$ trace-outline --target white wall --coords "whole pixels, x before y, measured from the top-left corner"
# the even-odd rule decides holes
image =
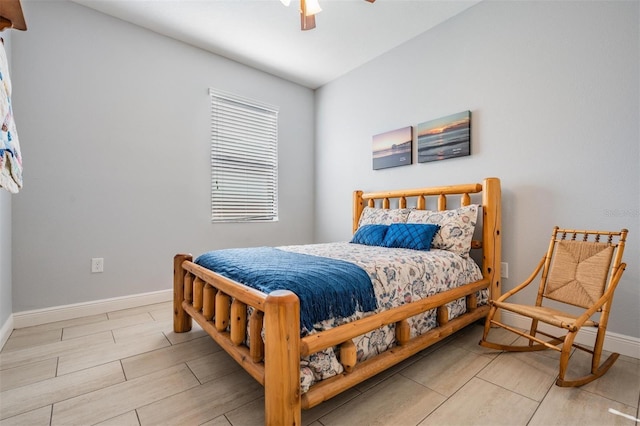
[[[12,301],[12,283],[11,262],[12,258],[11,251],[11,196],[5,189],[0,189],[0,329],[13,312]]]
[[[180,252],[200,253],[209,249],[240,246],[309,243],[313,238],[313,173],[314,95],[313,91],[70,2],[49,0],[24,2],[23,8],[30,30],[13,39],[14,98],[15,116],[19,119],[25,183],[23,191],[13,198],[13,312],[17,312],[161,290],[171,288],[173,254]],[[280,222],[264,224],[210,224],[210,120],[209,86],[280,106],[279,135]],[[104,274],[90,274],[91,257],[104,257]]]
[[[640,92],[639,3],[635,1],[589,2],[485,1],[316,91],[317,122],[316,146],[317,234],[319,241],[348,239],[351,228],[351,193],[352,189],[375,190],[481,181],[486,176],[501,177],[503,188],[503,260],[509,263],[510,277],[502,282],[508,290],[527,277],[545,251],[553,226],[618,230],[624,226],[630,230],[625,259],[630,264],[616,293],[609,331],[640,338],[640,261],[640,207],[639,142]],[[371,136],[376,134],[467,110],[472,110],[472,156],[374,171],[371,166]]]

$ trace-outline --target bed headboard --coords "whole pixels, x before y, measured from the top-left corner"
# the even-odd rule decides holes
[[[462,184],[456,185],[375,192],[354,191],[353,198],[353,233],[357,230],[360,217],[365,206],[389,209],[392,205],[401,208],[407,208],[407,199],[415,199],[415,209],[425,210],[432,199],[436,200],[437,210],[441,211],[471,204],[473,194],[481,195],[482,219],[482,225],[481,240],[474,240],[471,248],[482,249],[482,272],[484,277],[491,280],[491,298],[496,299],[501,293],[500,273],[501,251],[501,187],[499,178],[491,177],[486,179],[481,183]],[[459,199],[459,205],[453,206],[448,206],[448,202],[452,199]]]

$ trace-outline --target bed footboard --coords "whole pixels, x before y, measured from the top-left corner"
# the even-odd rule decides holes
[[[174,257],[174,333],[190,331],[194,320],[237,362],[257,381],[265,387],[265,424],[275,425],[282,424],[299,425],[301,420],[300,375],[300,310],[298,297],[290,291],[275,291],[267,295],[219,275],[192,262],[192,256],[188,254],[179,254]]]

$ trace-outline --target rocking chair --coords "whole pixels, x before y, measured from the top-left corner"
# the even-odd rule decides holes
[[[592,381],[606,373],[619,357],[619,353],[613,353],[600,365],[603,345],[614,292],[627,264],[621,262],[628,230],[623,229],[619,232],[593,231],[583,231],[560,229],[556,226],[553,231],[548,250],[528,279],[496,300],[490,301],[491,307],[486,319],[483,336],[480,345],[490,348],[507,351],[536,351],[550,348],[560,352],[559,374],[555,385],[566,387],[580,386]],[[591,373],[585,376],[571,380],[564,380],[572,347],[588,352],[592,355]],[[529,340],[527,345],[504,345],[487,341],[491,326],[501,327]],[[504,324],[494,318],[499,308],[532,319],[529,334]],[[542,272],[535,306],[509,303],[505,301],[529,285]],[[583,327],[596,327],[597,331],[593,349],[574,343],[577,333]],[[565,312],[542,304],[547,299],[580,308],[577,314]],[[549,333],[550,326],[541,331],[538,327],[540,322],[559,328],[554,334],[563,333],[560,337]],[[597,320],[590,319],[596,312],[600,313]],[[562,305],[552,302],[556,306]]]

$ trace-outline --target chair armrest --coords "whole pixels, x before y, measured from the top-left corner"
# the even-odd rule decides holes
[[[495,301],[502,302],[516,293],[520,291],[529,285],[535,278],[539,273],[543,266],[545,262],[546,256],[543,256],[541,260],[534,271],[524,282],[517,286],[513,289],[505,293]]]

